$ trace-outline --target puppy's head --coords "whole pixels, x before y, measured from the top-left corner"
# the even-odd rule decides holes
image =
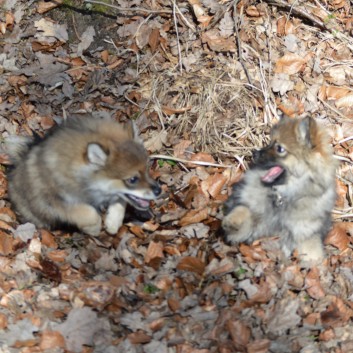
[[[328,162],[332,155],[325,132],[312,118],[308,117],[301,119],[292,119],[288,117],[283,117],[279,123],[272,128],[271,135],[271,141],[268,146],[254,153],[254,163],[256,167],[266,171],[260,180],[266,185],[270,185],[283,184],[289,174],[299,178],[306,172],[315,169],[317,172],[325,158]]]

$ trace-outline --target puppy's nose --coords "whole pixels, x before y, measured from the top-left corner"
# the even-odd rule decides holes
[[[152,185],[152,187],[151,187],[153,192],[155,196],[159,196],[161,194],[161,190],[162,191],[160,186],[156,183],[157,184]]]

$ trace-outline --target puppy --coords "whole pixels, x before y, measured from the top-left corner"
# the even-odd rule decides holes
[[[319,260],[324,256],[322,240],[327,234],[331,226],[331,212],[334,206],[336,196],[335,189],[335,172],[337,164],[333,156],[333,152],[324,129],[313,119],[309,117],[300,120],[283,117],[279,123],[273,128],[269,145],[261,150],[254,153],[254,164],[245,174],[244,179],[233,187],[233,191],[226,204],[225,211],[225,216],[222,223],[228,241],[233,244],[241,242],[251,242],[261,237],[268,236],[279,236],[283,252],[288,257],[296,248],[303,260]]]
[[[108,233],[115,234],[122,224],[125,213],[126,204],[129,203],[136,208],[143,210],[149,208],[149,201],[156,198],[161,190],[157,183],[150,177],[147,171],[148,155],[142,144],[138,139],[132,125],[125,128],[110,119],[100,119],[89,116],[70,118],[60,126],[55,128],[42,139],[11,137],[6,143],[13,166],[8,175],[9,183],[9,198],[24,220],[30,221],[40,228],[57,228],[63,225],[73,225],[83,232],[96,237],[99,234],[102,226],[101,210],[106,209],[105,228]]]

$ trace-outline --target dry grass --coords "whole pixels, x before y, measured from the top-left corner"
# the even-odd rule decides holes
[[[193,143],[195,149],[205,151],[221,158],[226,156],[233,157],[237,159],[250,156],[254,148],[261,147],[268,139],[269,125],[265,123],[263,111],[255,106],[254,102],[262,99],[262,93],[246,88],[243,82],[233,77],[222,69],[214,69],[204,74],[195,75],[185,73],[181,76],[169,73],[163,73],[150,84],[148,88],[144,85],[143,91],[151,93],[153,108],[158,114],[161,120],[172,135],[176,135],[182,139],[190,139]],[[167,115],[163,113],[163,106],[175,109],[189,108],[184,112],[179,114]]]

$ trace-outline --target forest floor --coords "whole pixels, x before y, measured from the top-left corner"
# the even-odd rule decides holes
[[[116,353],[214,353],[246,352],[251,353],[346,353],[353,352],[353,265],[352,228],[353,94],[353,8],[348,0],[255,1],[203,0],[113,0],[109,1],[55,0],[50,1],[0,0],[0,132],[3,140],[10,135],[41,135],[73,113],[107,112],[118,121],[134,120],[151,157],[151,174],[162,185],[163,195],[151,205],[151,211],[146,214],[130,211],[116,237],[103,232],[96,239],[80,233],[37,229],[30,223],[20,224],[7,196],[6,170],[9,164],[7,154],[1,153],[0,189],[0,353]],[[337,203],[333,213],[334,225],[325,242],[326,258],[322,263],[308,268],[301,265],[295,253],[291,258],[284,258],[275,235],[248,245],[231,246],[224,242],[221,229],[222,209],[232,186],[248,167],[253,149],[263,146],[269,141],[269,130],[283,112],[291,117],[309,114],[328,128],[335,153],[341,161],[337,174]]]

